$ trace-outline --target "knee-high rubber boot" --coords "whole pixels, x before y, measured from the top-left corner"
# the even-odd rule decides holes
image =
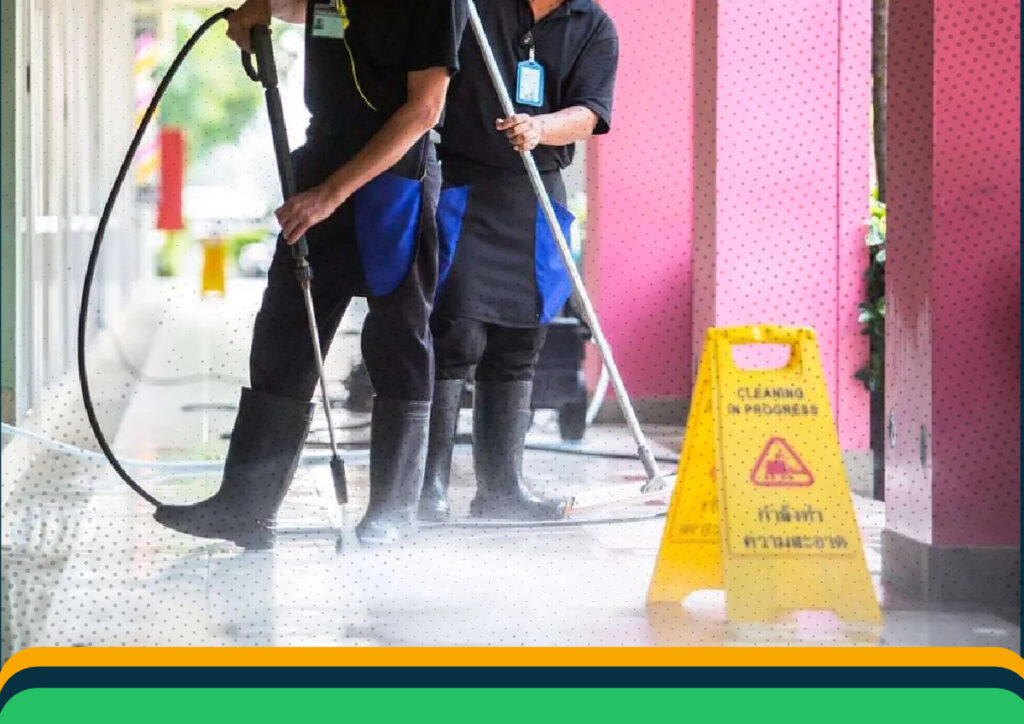
[[[370,499],[366,514],[356,528],[356,536],[363,544],[388,544],[396,542],[415,530],[418,503],[423,484],[431,403],[374,397],[371,424],[370,477]]]
[[[430,418],[427,458],[422,492],[419,503],[419,519],[428,521],[442,522],[448,519],[450,512],[448,493],[454,443],[462,394],[465,384],[464,380],[435,380]]]
[[[543,498],[531,491],[522,478],[522,462],[526,436],[531,420],[530,405],[533,382],[486,382],[476,381],[475,386],[473,418],[473,444],[474,464],[478,489],[469,511],[473,517],[524,520],[555,520],[563,518],[570,500]]]
[[[365,362],[360,360],[352,369],[344,383],[349,395],[343,407],[351,411],[364,413],[372,411],[373,390]]]
[[[246,548],[260,549],[270,547],[274,539],[273,522],[297,467],[312,418],[313,404],[243,388],[226,459],[221,487],[215,495],[199,503],[190,505],[161,505],[155,512],[154,519],[169,528],[198,537],[230,540]]]

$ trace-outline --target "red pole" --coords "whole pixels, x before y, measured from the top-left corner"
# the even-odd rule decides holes
[[[156,227],[161,230],[170,231],[178,231],[184,228],[182,213],[182,195],[185,159],[185,141],[183,131],[177,128],[164,128],[160,134],[160,191]]]

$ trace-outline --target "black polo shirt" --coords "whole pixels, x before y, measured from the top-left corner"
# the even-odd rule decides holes
[[[514,101],[518,62],[529,59],[529,44],[534,43],[536,61],[545,68],[545,90],[542,107],[516,105],[517,112],[533,115],[550,113],[574,106],[583,106],[593,111],[599,118],[594,134],[607,133],[610,127],[613,93],[618,57],[618,38],[612,21],[593,0],[568,0],[535,24],[529,0],[477,0],[476,5],[510,95]],[[466,26],[460,53],[460,71],[450,85],[439,156],[449,165],[469,174],[510,171],[522,172],[522,162],[504,134],[495,130],[495,120],[504,115],[484,63],[481,51],[471,28]],[[574,144],[560,147],[540,145],[533,152],[541,172],[566,168],[572,162],[575,148]]]
[[[363,146],[407,99],[407,73],[444,66],[453,74],[459,69],[458,50],[466,20],[464,0],[345,0],[349,22],[344,41],[333,37],[317,37],[313,31],[315,12],[335,7],[335,0],[308,0],[305,35],[306,54],[305,99],[314,125],[329,128],[355,150]]]

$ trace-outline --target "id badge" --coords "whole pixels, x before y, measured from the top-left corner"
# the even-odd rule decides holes
[[[516,102],[520,104],[535,107],[543,106],[544,96],[545,72],[543,66],[532,60],[518,62],[516,93]]]
[[[343,39],[345,34],[343,20],[333,2],[315,4],[313,8],[313,14],[311,30],[312,38]]]

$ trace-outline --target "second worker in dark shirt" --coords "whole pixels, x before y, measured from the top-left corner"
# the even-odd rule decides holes
[[[564,516],[567,500],[547,500],[533,493],[522,479],[521,468],[525,437],[529,426],[534,368],[545,337],[546,325],[561,311],[570,296],[571,282],[523,165],[520,151],[532,151],[567,239],[574,219],[567,209],[561,170],[572,162],[575,142],[609,131],[619,43],[612,21],[593,0],[477,0],[476,5],[503,78],[519,112],[505,119],[475,35],[466,27],[460,52],[460,73],[451,81],[440,147],[443,183],[438,209],[440,245],[439,295],[431,321],[437,365],[429,449],[419,517],[441,521],[449,516],[448,486],[459,401],[465,381],[474,366],[473,453],[477,490],[470,513],[481,518],[554,519]]]

